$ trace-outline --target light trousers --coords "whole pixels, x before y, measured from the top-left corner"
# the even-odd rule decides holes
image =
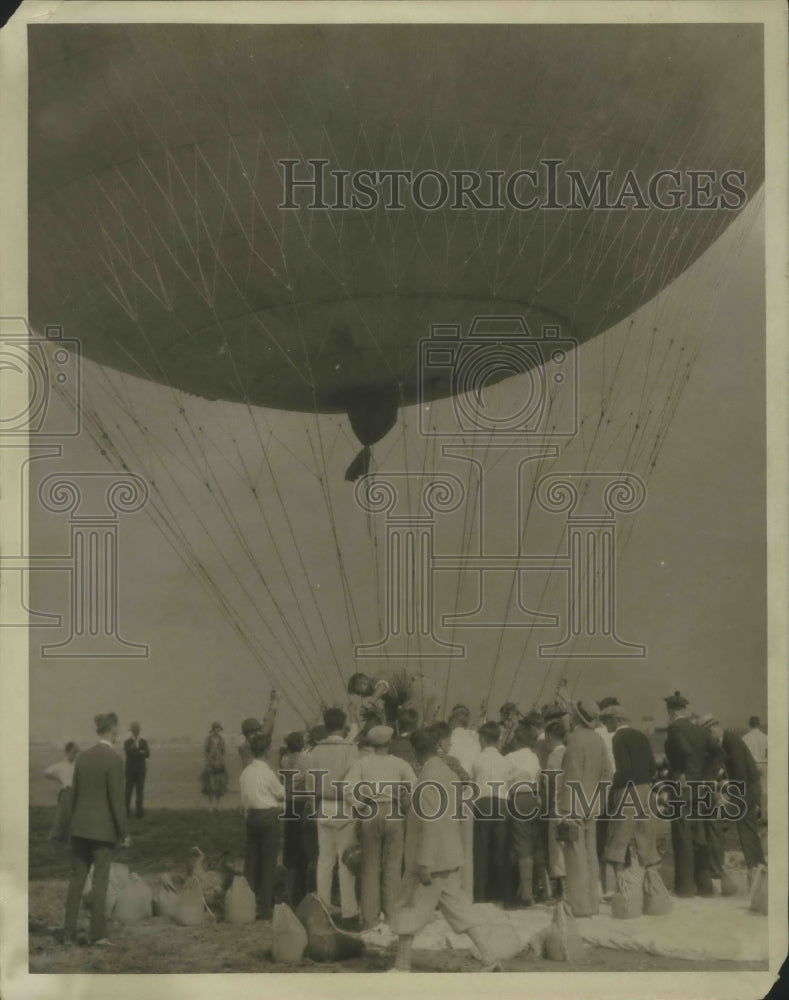
[[[355,916],[358,912],[355,891],[355,877],[341,860],[343,852],[356,843],[356,823],[350,820],[340,825],[338,820],[318,820],[317,825],[318,834],[317,891],[318,895],[327,906],[331,906],[331,892],[333,871],[336,862],[338,869],[341,909],[343,918]]]
[[[380,804],[377,815],[369,819],[362,820],[360,826],[360,841],[362,853],[361,892],[361,910],[365,928],[371,928],[377,925],[382,909],[388,921],[391,917],[400,891],[403,863],[405,818],[386,818],[390,805]]]
[[[562,845],[564,855],[566,875],[566,899],[575,917],[595,915],[599,909],[599,864],[597,855],[596,832],[596,818],[592,817],[578,822],[578,838],[572,843]]]

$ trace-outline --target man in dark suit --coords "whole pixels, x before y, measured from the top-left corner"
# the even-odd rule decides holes
[[[649,796],[651,785],[657,773],[657,765],[648,739],[644,733],[630,726],[627,710],[617,703],[609,705],[601,711],[600,717],[611,734],[615,766],[612,788],[610,819],[608,826],[605,859],[620,871],[625,865],[628,848],[634,841],[640,864],[643,868],[660,863],[660,858],[656,844],[656,819],[650,815]]]
[[[703,726],[709,729],[714,739],[721,749],[722,762],[726,777],[731,781],[735,781],[744,784],[745,815],[736,823],[743,853],[748,869],[752,870],[766,863],[758,830],[758,820],[761,797],[761,777],[757,766],[751,753],[743,739],[733,731],[725,731],[715,717],[708,716],[704,721]]]
[[[679,783],[681,804],[678,814],[670,821],[675,870],[675,893],[679,896],[712,896],[710,841],[708,826],[710,821],[698,815],[698,806],[694,802],[688,782],[699,782],[709,778],[711,765],[718,751],[711,732],[692,721],[687,711],[688,701],[677,691],[665,698],[669,721],[665,744],[665,750],[670,779]]]
[[[133,722],[130,727],[131,735],[124,743],[124,751],[126,759],[125,772],[125,800],[127,817],[131,815],[131,801],[133,793],[135,798],[135,813],[137,818],[142,818],[144,814],[143,807],[143,796],[147,767],[147,760],[150,756],[150,750],[147,741],[140,737],[141,728],[139,722]]]
[[[75,942],[77,935],[77,920],[82,893],[91,864],[93,868],[90,932],[90,943],[107,945],[105,909],[111,858],[116,845],[128,846],[129,841],[124,800],[123,761],[113,749],[117,736],[118,720],[115,712],[94,717],[99,742],[76,757],[72,788],[72,813],[71,826],[72,868],[66,903],[65,922],[66,941]]]

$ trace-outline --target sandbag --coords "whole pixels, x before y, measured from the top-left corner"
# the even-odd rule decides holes
[[[306,929],[308,940],[305,956],[317,962],[331,962],[361,955],[364,945],[360,937],[340,930],[335,926],[325,905],[315,893],[306,895],[294,912]]]
[[[745,872],[739,869],[735,868],[730,869],[724,868],[722,872],[721,881],[721,894],[724,896],[743,896],[748,893],[747,876]]]
[[[618,919],[632,919],[641,915],[644,907],[644,896],[642,888],[642,872],[632,867],[627,869],[617,871],[616,876],[617,890],[611,898],[611,915]]]
[[[643,913],[652,916],[661,916],[671,912],[673,904],[668,891],[659,873],[657,866],[650,866],[644,871],[643,886]]]
[[[124,924],[134,924],[153,915],[153,896],[151,888],[139,875],[132,873],[129,881],[119,892],[113,913],[114,918]]]
[[[586,951],[573,917],[567,904],[563,901],[558,901],[551,925],[545,937],[544,948],[545,957],[553,961],[580,963],[586,961]]]
[[[154,915],[160,915],[170,919],[175,919],[175,912],[179,901],[178,893],[163,884],[158,884],[153,891],[152,905]]]
[[[256,898],[247,881],[243,875],[235,874],[233,880],[224,897],[224,915],[227,922],[234,924],[245,924],[254,922],[256,917]]]
[[[755,872],[751,888],[749,902],[749,910],[765,915],[768,915],[768,878],[766,866],[760,865]]]
[[[275,962],[289,964],[296,963],[300,961],[308,945],[308,937],[306,929],[287,904],[279,903],[274,906],[272,925],[272,957]]]
[[[111,862],[110,867],[107,893],[105,905],[105,914],[108,919],[112,916],[120,893],[129,883],[131,879],[131,874],[127,866],[117,862]],[[86,909],[90,910],[92,905],[93,865],[89,870],[83,891],[83,899]]]
[[[468,932],[479,954],[479,958],[486,964],[491,964],[513,958],[523,950],[523,946],[513,926],[507,921],[501,921],[477,925],[471,928]]]
[[[212,916],[206,903],[199,880],[195,875],[190,875],[178,895],[177,902],[173,916],[176,922],[185,926],[199,925],[205,922]]]

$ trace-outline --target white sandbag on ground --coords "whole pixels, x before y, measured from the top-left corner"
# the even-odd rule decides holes
[[[106,899],[105,913],[108,918],[112,916],[120,892],[131,882],[131,873],[126,865],[116,862],[111,862],[109,872],[108,888]],[[90,910],[92,898],[93,865],[89,870],[83,891],[83,898],[86,908]]]
[[[521,954],[532,954],[536,956],[541,953],[543,940],[552,919],[553,911],[545,907],[535,907],[528,910],[514,911],[504,911],[492,903],[473,905],[474,914],[479,918],[478,925],[487,924],[491,926],[506,923],[513,929],[521,944]],[[414,949],[431,951],[458,950],[471,951],[474,955],[478,952],[467,933],[456,934],[437,911],[435,916],[416,937],[413,945]],[[367,947],[387,949],[394,946],[397,939],[395,934],[384,924],[373,930],[362,932],[361,937]]]
[[[153,893],[151,888],[137,873],[131,873],[129,882],[118,894],[113,913],[114,918],[123,924],[132,924],[153,916]]]
[[[725,897],[681,899],[672,896],[673,910],[664,916],[643,915],[627,921],[612,918],[609,905],[604,903],[598,916],[576,919],[576,926],[585,944],[675,958],[744,961],[762,961],[768,958],[767,918],[747,910],[748,900],[741,897]],[[553,917],[553,907],[539,905],[526,910],[504,911],[492,904],[476,904],[474,909],[497,923],[506,918],[515,929],[524,947],[522,954],[540,955],[545,937]],[[473,944],[467,934],[455,934],[440,914],[434,918],[415,939],[413,948],[434,951],[451,949],[472,951]],[[366,947],[391,948],[396,944],[396,936],[384,926],[361,934]]]
[[[598,916],[577,921],[584,941],[588,944],[611,948],[646,952],[653,955],[693,960],[706,959],[721,959],[735,961],[760,961],[768,959],[768,930],[766,918],[748,911],[746,901],[739,897],[721,897],[684,899],[673,897],[672,913],[659,917],[645,915],[628,921],[614,919],[605,905]]]

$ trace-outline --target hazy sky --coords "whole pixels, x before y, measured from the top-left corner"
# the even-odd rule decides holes
[[[94,712],[115,709],[125,725],[135,717],[151,739],[203,735],[214,718],[235,734],[243,717],[262,712],[273,682],[307,714],[315,715],[319,693],[329,701],[340,698],[341,679],[354,671],[353,641],[374,642],[381,633],[384,532],[382,517],[362,515],[342,475],[356,448],[345,417],[308,417],[179,397],[170,390],[114,373],[107,377],[85,362],[85,398],[132,471],[155,483],[149,509],[122,519],[120,529],[120,620],[123,637],[150,645],[149,658],[93,661],[41,659],[40,643],[65,639],[64,631],[36,629],[31,635],[31,739],[89,739]],[[545,630],[545,639],[522,629],[456,629],[453,639],[467,644],[467,656],[450,667],[448,701],[476,705],[487,694],[495,708],[510,696],[524,706],[547,700],[564,672],[577,697],[597,699],[613,693],[640,715],[664,719],[663,696],[679,687],[699,711],[715,711],[726,725],[744,726],[750,713],[766,714],[766,676],[763,220],[759,198],[688,272],[630,319],[578,350],[578,385],[585,426],[547,471],[632,471],[647,479],[648,496],[642,510],[619,521],[618,630],[623,639],[647,645],[645,660],[555,662],[538,657],[538,641],[559,641],[560,630]],[[489,551],[507,551],[516,515],[510,460],[485,452],[485,524],[475,526],[473,502],[436,525],[436,549],[445,553],[472,554],[481,537]],[[412,406],[375,450],[378,473],[420,469],[458,475],[473,490],[467,463],[441,456],[415,432],[416,412]],[[153,503],[182,534],[246,632],[260,644],[264,667],[249,651],[191,570],[183,564],[150,515]],[[561,542],[562,520],[520,511],[526,554],[555,553]],[[654,469],[633,428],[649,407],[656,422],[668,393],[677,404]],[[473,577],[442,573],[435,592],[437,611],[471,610],[477,601]],[[39,552],[63,552],[68,544],[68,518],[32,510],[32,547]],[[67,574],[31,573],[32,607],[67,614]],[[67,447],[62,462],[41,462],[41,472],[107,469],[96,445],[86,433]],[[530,574],[526,594],[529,607],[564,615],[562,580]],[[511,621],[510,581],[500,577],[489,581],[489,604]],[[523,395],[527,376],[510,379],[491,394],[491,405],[507,408]],[[672,370],[696,353],[683,394],[677,398]],[[425,662],[443,694],[448,667]],[[434,403],[431,421],[447,420],[451,402]],[[282,732],[299,722],[288,704],[282,712]],[[603,429],[593,437],[601,400],[605,400]],[[344,597],[338,549],[350,594]]]

